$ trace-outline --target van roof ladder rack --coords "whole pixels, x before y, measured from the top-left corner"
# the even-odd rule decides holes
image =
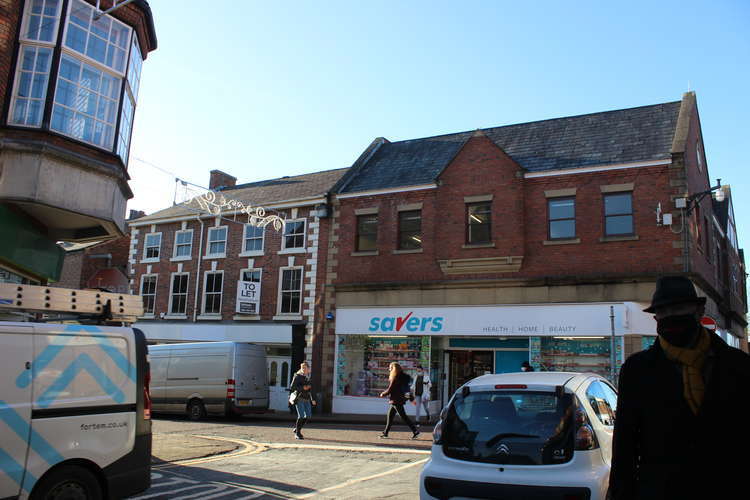
[[[0,283],[0,310],[36,312],[51,314],[59,313],[73,315],[77,319],[86,319],[96,321],[101,323],[110,321],[128,323],[134,323],[138,317],[143,315],[143,305],[141,296],[107,292],[96,290],[83,290],[33,285],[23,285],[8,283]]]

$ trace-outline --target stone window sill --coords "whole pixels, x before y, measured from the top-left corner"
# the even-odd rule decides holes
[[[493,242],[490,242],[486,243],[471,243],[462,245],[463,250],[464,249],[487,248],[495,248],[495,243]]]
[[[238,321],[260,321],[261,317],[257,315],[234,315],[232,319]]]
[[[188,319],[187,315],[166,315],[162,318],[164,319],[175,320],[186,320]]]
[[[635,235],[631,236],[610,236],[598,238],[600,242],[607,242],[628,241],[635,241],[639,240],[639,236]]]
[[[297,320],[301,320],[303,319],[302,315],[278,315],[273,317],[274,322],[275,321],[284,321]]]
[[[145,258],[147,259],[143,259],[139,262],[142,264],[147,263],[159,263],[161,259],[157,258]]]
[[[279,251],[278,254],[282,255],[285,254],[302,254],[306,253],[306,248],[291,248],[289,249],[284,249]]]
[[[549,240],[543,241],[543,245],[559,245],[576,244],[580,244],[581,241],[580,238],[568,238],[570,239]]]
[[[145,320],[151,319],[155,319],[155,315],[153,314],[144,314],[143,316],[139,316],[138,319],[147,319]]]
[[[188,261],[192,260],[192,257],[190,256],[181,256],[179,257],[174,257],[170,258],[170,262],[175,262]]]
[[[410,254],[423,253],[423,249],[419,249],[397,250],[393,250],[392,254]]]
[[[260,251],[249,251],[238,254],[238,257],[254,257],[261,256],[265,255],[263,250],[258,250]]]
[[[217,259],[224,259],[226,258],[226,254],[216,254],[212,255],[207,255],[203,257],[204,260]]]
[[[355,257],[366,256],[375,256],[379,255],[379,253],[376,249],[375,251],[363,251],[351,252],[351,256]]]
[[[220,315],[207,315],[206,314],[197,316],[198,321],[199,320],[203,320],[218,321],[222,320],[222,316]]]

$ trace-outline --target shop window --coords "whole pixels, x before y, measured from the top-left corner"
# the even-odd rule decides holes
[[[156,288],[158,275],[153,274],[149,275],[143,275],[141,279],[141,290],[140,294],[143,300],[144,315],[153,315],[155,310],[155,304]]]
[[[467,244],[473,244],[489,243],[492,241],[491,234],[491,203],[486,202],[476,203],[467,204]]]
[[[158,261],[160,256],[160,251],[161,239],[162,233],[150,233],[145,235],[144,250],[144,260],[149,260]]]
[[[21,126],[46,128],[120,155],[124,163],[127,164],[133,118],[136,105],[143,58],[132,28],[109,15],[104,15],[96,19],[96,8],[82,0],[70,0],[66,13],[62,12],[63,0],[30,0],[26,3],[19,39],[19,57],[12,95],[9,123]],[[59,57],[59,69],[57,75],[50,75],[53,57]],[[55,56],[59,28],[64,30],[59,56]],[[53,106],[47,110],[49,122],[44,124],[47,99]],[[119,116],[119,135],[114,136]]]
[[[378,397],[381,392],[387,388],[389,374],[388,367],[391,362],[398,362],[409,376],[415,377],[417,365],[430,367],[430,336],[393,337],[358,335],[339,335],[338,342],[336,377],[336,395],[343,396]]]
[[[170,291],[170,298],[169,313],[172,315],[185,315],[186,313],[189,273],[173,273]]]
[[[217,272],[206,272],[204,282],[204,301],[203,314],[217,315],[221,314],[221,309],[223,286],[223,271]]]
[[[361,215],[357,216],[356,251],[362,252],[365,251],[373,251],[377,249],[377,217],[376,213],[371,215]]]
[[[604,199],[605,231],[605,236],[627,236],[635,234],[634,227],[632,203],[632,192],[621,193],[605,194]]]
[[[227,226],[221,226],[219,227],[215,227],[209,228],[208,233],[207,258],[215,257],[226,257],[227,232],[228,230]]]
[[[592,372],[605,377],[610,376],[610,339],[602,338],[570,337],[572,338],[543,337],[541,341],[541,354],[540,365],[542,370],[551,371]]]
[[[289,383],[289,363],[287,362],[283,362],[281,366],[281,387],[288,387]]]
[[[403,250],[422,249],[421,210],[413,210],[411,211],[402,211],[398,213],[398,249]]]
[[[283,242],[283,249],[304,248],[305,244],[305,219],[300,220],[290,220],[285,223]]]
[[[190,258],[192,251],[192,245],[193,229],[178,231],[175,234],[174,258]]]
[[[575,203],[575,198],[554,198],[548,200],[548,219],[549,227],[548,236],[550,240],[575,238],[576,234]]]
[[[279,293],[279,314],[301,314],[302,278],[302,267],[298,268],[282,268]]]

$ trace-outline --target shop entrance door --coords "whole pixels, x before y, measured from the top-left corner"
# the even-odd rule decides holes
[[[481,375],[493,373],[493,351],[474,351],[462,350],[460,351],[449,351],[449,398],[455,390],[466,382]]]
[[[280,411],[288,411],[288,401],[289,393],[288,388],[291,381],[291,358],[287,357],[267,356],[269,395],[269,409]]]

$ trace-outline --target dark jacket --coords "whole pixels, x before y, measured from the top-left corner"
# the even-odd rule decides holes
[[[665,499],[740,498],[721,492],[747,491],[745,465],[750,443],[748,428],[750,376],[750,355],[725,344],[719,337],[711,333],[711,348],[704,368],[705,396],[698,414],[693,414],[683,395],[682,366],[667,359],[658,342],[649,349],[632,355],[623,365],[620,373],[610,481],[611,500],[650,499]]]
[[[303,386],[307,385],[311,385],[309,378],[299,373],[295,373],[292,380],[290,387],[292,392],[297,391],[299,395],[297,399],[312,401],[312,396],[310,390],[303,389]]]
[[[389,386],[383,393],[384,396],[390,396],[389,402],[392,404],[404,405],[406,401],[404,387],[409,385],[409,377],[404,372],[400,372],[394,379],[389,382]]]

